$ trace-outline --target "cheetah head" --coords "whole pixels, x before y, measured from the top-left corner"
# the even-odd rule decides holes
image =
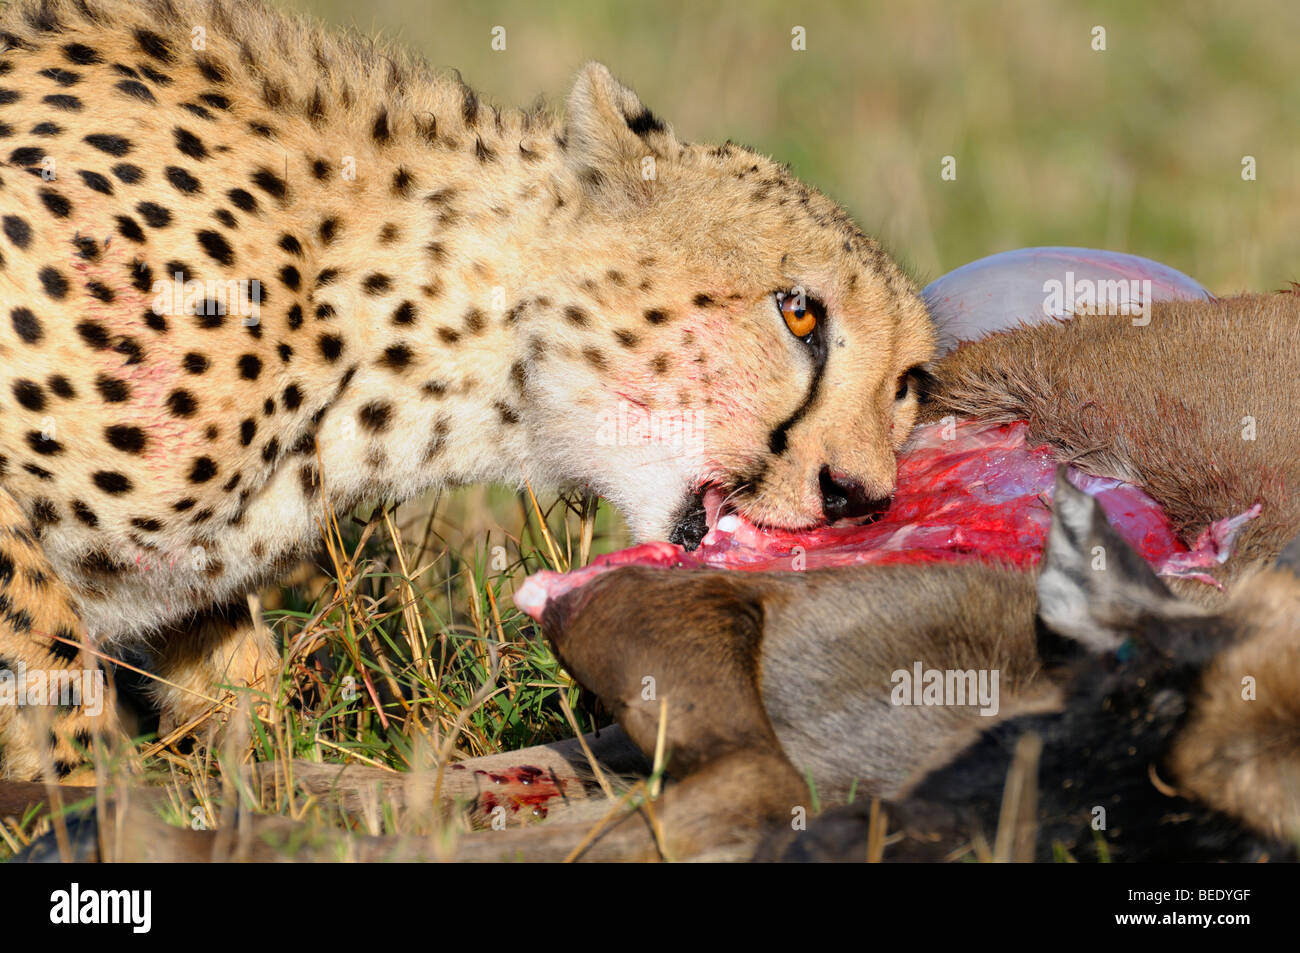
[[[602,66],[591,63],[582,71],[568,99],[561,172],[573,204],[551,235],[574,293],[555,302],[554,334],[529,367],[533,439],[540,448],[570,448],[564,478],[588,486],[620,508],[639,539],[670,539],[693,548],[719,516],[730,513],[761,526],[797,529],[868,513],[888,500],[895,486],[896,452],[911,432],[934,343],[930,319],[911,282],[875,242],[865,237],[841,208],[772,161],[744,147],[685,144]]]

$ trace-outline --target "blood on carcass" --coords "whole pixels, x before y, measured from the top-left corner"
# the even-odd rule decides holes
[[[1051,521],[1051,504],[1058,461],[1046,445],[1029,446],[1025,421],[997,424],[971,420],[950,420],[918,427],[899,458],[896,493],[887,510],[868,522],[845,522],[796,532],[756,526],[735,514],[709,513],[710,530],[694,553],[665,542],[643,544],[596,558],[589,566],[568,573],[538,572],[516,591],[515,603],[538,621],[547,602],[608,570],[627,565],[767,571],[814,569],[866,564],[983,561],[1027,568],[1039,560]],[[1260,513],[1259,504],[1211,523],[1190,547],[1180,539],[1160,505],[1136,485],[1067,467],[1068,478],[1078,488],[1094,497],[1122,537],[1161,574],[1182,576],[1217,585],[1207,570],[1227,559],[1239,529]]]
[[[531,765],[521,765],[499,771],[474,770],[474,775],[480,778],[485,788],[478,796],[478,805],[487,816],[498,806],[504,807],[512,814],[516,814],[522,809],[539,818],[547,817],[548,802],[555,798],[564,796],[564,780],[553,773]]]

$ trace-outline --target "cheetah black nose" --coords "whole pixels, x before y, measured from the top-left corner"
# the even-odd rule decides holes
[[[824,515],[828,522],[834,522],[841,519],[861,517],[885,509],[889,502],[887,498],[870,498],[861,482],[834,474],[828,466],[824,466],[819,473],[819,481]]]

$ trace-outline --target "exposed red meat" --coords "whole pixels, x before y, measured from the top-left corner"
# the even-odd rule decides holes
[[[747,570],[800,570],[874,563],[980,560],[1029,567],[1039,560],[1049,526],[1054,471],[1058,463],[1046,446],[1028,447],[1026,423],[996,424],[965,420],[920,426],[899,458],[897,489],[889,509],[869,523],[844,522],[799,532],[759,528],[734,513],[719,515],[719,493],[705,499],[711,529],[694,553],[664,542],[647,543],[595,558],[590,566],[567,573],[542,572],[531,575],[515,594],[516,605],[538,620],[547,602],[602,573],[624,565]],[[1227,559],[1238,530],[1259,513],[1259,507],[1215,521],[1189,548],[1175,534],[1163,510],[1141,488],[1122,481],[1089,475],[1070,467],[1071,483],[1096,498],[1121,535],[1161,574],[1183,576],[1216,584],[1204,570]]]

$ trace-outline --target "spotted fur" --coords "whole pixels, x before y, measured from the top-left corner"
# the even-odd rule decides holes
[[[402,499],[434,487],[485,481],[589,487],[618,505],[639,537],[670,536],[706,484],[721,487],[754,522],[804,527],[824,518],[827,477],[866,498],[886,497],[894,483],[894,452],[911,428],[917,401],[899,382],[932,351],[929,321],[907,277],[831,202],[752,150],[687,144],[597,63],[580,72],[563,115],[493,108],[461,82],[368,41],[330,34],[249,0],[60,0],[10,4],[0,29],[0,480],[96,644],[180,638],[185,620],[233,602],[288,568],[315,541],[325,502],[343,511],[364,499]],[[817,334],[799,340],[783,324],[773,294],[802,287],[826,308]],[[0,633],[0,658],[23,636]]]

